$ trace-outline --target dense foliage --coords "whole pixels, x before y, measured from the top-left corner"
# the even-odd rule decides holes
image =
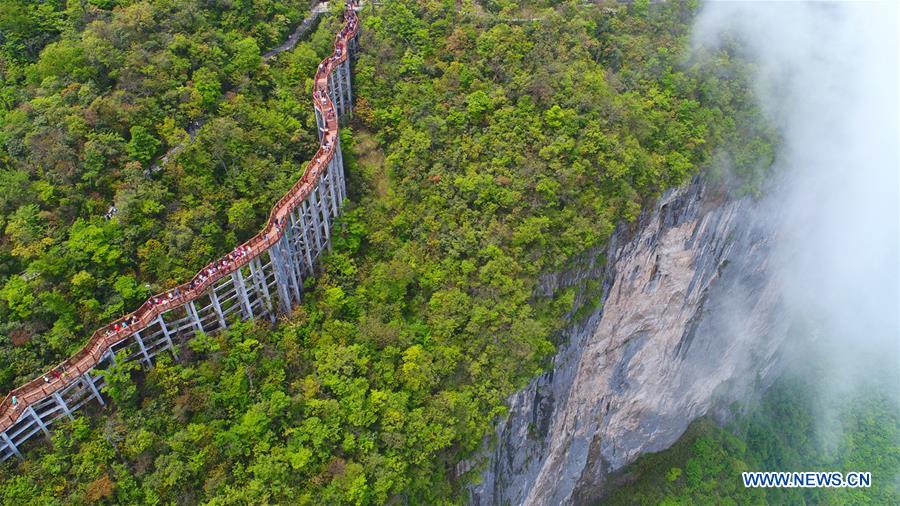
[[[316,148],[308,95],[295,92],[309,80],[319,58],[308,45],[281,57],[273,67],[263,62],[260,48],[276,46],[302,17],[306,1],[279,2],[261,1],[225,3],[212,10],[209,3],[197,0],[145,1],[33,2],[2,0],[0,4],[0,255],[0,391],[5,392],[76,350],[94,329],[142,302],[148,293],[182,282],[215,256],[255,232],[273,201],[298,177],[298,166]],[[114,204],[119,213],[108,221],[103,216]],[[312,47],[326,49],[330,38],[325,36]],[[160,155],[174,147],[173,154],[163,161]],[[187,129],[196,134],[191,143]]]
[[[820,388],[804,379],[791,378],[777,382],[757,409],[739,418],[726,428],[720,428],[706,419],[697,420],[672,448],[658,454],[644,456],[619,475],[619,482],[628,484],[619,487],[604,501],[610,504],[646,505],[707,504],[729,505],[746,504],[900,504],[900,485],[897,481],[900,462],[900,410],[894,380],[873,387],[869,385],[864,394],[844,397],[823,412],[836,414],[830,424],[823,423]],[[744,488],[740,473],[746,471],[866,471],[872,473],[872,488],[812,488],[780,489]]]
[[[684,59],[691,4],[585,6],[580,2],[482,3],[397,0],[364,17],[363,52],[356,65],[356,132],[343,137],[354,205],[339,223],[332,252],[302,307],[276,330],[242,324],[221,335],[197,338],[182,349],[179,363],[164,363],[150,371],[108,370],[115,410],[101,417],[78,418],[57,432],[52,445],[37,445],[25,462],[0,467],[3,499],[11,505],[32,502],[372,504],[394,499],[422,505],[461,500],[453,465],[480,447],[507,395],[542,368],[553,349],[552,337],[573,305],[575,286],[548,297],[536,297],[537,278],[603,246],[618,221],[631,219],[662,190],[683,182],[716,155],[749,185],[771,159],[772,147],[751,106],[742,63],[725,50],[702,69]],[[105,109],[119,130],[96,148],[103,165],[84,183],[88,146],[99,122],[85,129],[85,142],[56,148],[72,157],[73,188],[105,180],[103,189],[62,189],[41,165],[24,166],[36,156],[26,134],[5,134],[6,185],[21,184],[25,200],[6,204],[2,312],[8,335],[27,328],[25,347],[0,347],[8,356],[7,383],[76,341],[79,326],[119,311],[145,292],[142,282],[169,284],[251,229],[278,189],[290,181],[314,136],[304,82],[334,31],[335,20],[324,23],[313,39],[269,67],[256,59],[260,42],[246,43],[256,24],[234,28],[230,16],[213,8],[185,13],[162,1],[117,7],[83,29],[61,30],[59,44],[82,47],[92,30],[128,37],[133,32],[109,28],[138,5],[151,10],[161,42],[120,46],[136,52],[83,79],[102,95],[69,105],[81,119],[94,103],[136,96],[168,113],[158,113],[143,101]],[[140,94],[122,84],[125,77],[155,82],[171,62],[183,58],[166,35],[165,12],[203,24],[196,37],[224,32],[220,42],[234,48],[215,65],[198,58],[184,78]],[[190,121],[183,98],[210,118],[175,162],[154,173],[150,160],[169,144],[167,114]],[[47,49],[34,62],[9,63],[21,76],[12,89],[34,101],[67,104],[64,90],[78,74],[34,81]],[[5,119],[6,130],[67,128],[65,122],[37,123],[27,115],[43,110],[15,97]],[[193,35],[181,43],[219,55],[220,44],[193,42]],[[104,223],[99,217],[111,200],[119,207],[119,217]],[[241,14],[252,15],[267,5],[234,6]],[[139,102],[144,109],[122,120]]]

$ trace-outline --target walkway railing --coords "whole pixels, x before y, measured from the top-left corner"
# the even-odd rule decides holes
[[[355,1],[348,1],[344,14],[344,24],[335,38],[334,52],[321,63],[316,71],[313,98],[320,146],[301,177],[273,207],[263,230],[221,258],[207,265],[188,282],[151,297],[135,311],[95,331],[83,348],[44,374],[11,391],[0,404],[0,460],[20,455],[19,446],[40,431],[49,437],[48,427],[63,416],[72,417],[72,413],[91,400],[106,404],[100,392],[105,383],[102,375],[94,372],[98,367],[115,363],[117,353],[125,351],[126,360],[139,360],[150,366],[155,355],[191,338],[199,332],[213,332],[227,327],[229,319],[253,319],[263,316],[274,321],[277,312],[286,312],[300,302],[304,279],[314,273],[318,257],[330,247],[331,226],[346,196],[343,162],[338,139],[339,118],[352,115],[352,97],[349,58],[356,48],[359,28]]]

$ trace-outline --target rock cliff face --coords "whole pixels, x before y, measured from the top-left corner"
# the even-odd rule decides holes
[[[750,197],[736,200],[715,195],[698,179],[689,186],[668,193],[629,230],[618,229],[608,247],[606,267],[602,273],[591,263],[583,275],[600,274],[604,281],[603,304],[581,326],[572,329],[554,362],[553,369],[510,398],[510,416],[497,427],[497,441],[480,484],[470,489],[473,504],[588,504],[601,495],[608,474],[635,460],[641,454],[665,449],[677,440],[692,420],[707,413],[724,415],[729,404],[765,389],[779,372],[777,351],[786,334],[786,319],[780,307],[778,278],[772,275],[770,251],[776,235],[772,220],[765,220]],[[543,283],[549,290],[581,276],[567,273]]]

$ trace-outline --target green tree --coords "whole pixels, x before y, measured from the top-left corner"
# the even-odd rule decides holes
[[[139,361],[127,361],[127,352],[121,351],[115,356],[115,363],[100,372],[105,381],[103,392],[108,394],[113,401],[119,406],[126,408],[133,408],[137,399],[137,387],[132,378],[132,372],[139,368]]]
[[[161,143],[143,126],[136,125],[131,127],[130,131],[131,137],[127,145],[127,150],[130,157],[135,160],[145,164],[151,160],[157,151]]]
[[[244,199],[240,199],[233,204],[228,210],[228,220],[233,229],[243,236],[252,231],[256,223],[256,213],[253,204],[248,200]]]
[[[221,96],[221,83],[216,72],[206,67],[201,67],[193,72],[193,86],[199,92],[202,99],[202,105],[208,111],[213,111]]]
[[[238,81],[243,77],[248,75],[258,68],[262,61],[260,54],[260,50],[254,38],[250,37],[246,37],[235,40],[230,47],[233,53],[230,61],[227,67],[227,71],[233,81]]]

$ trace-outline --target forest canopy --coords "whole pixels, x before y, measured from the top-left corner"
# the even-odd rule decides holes
[[[697,63],[686,58],[688,28],[696,7],[690,3],[585,5],[580,2],[443,2],[400,0],[364,10],[361,53],[354,66],[355,118],[342,135],[352,200],[335,230],[334,247],[317,279],[308,281],[306,302],[276,328],[240,324],[216,336],[200,336],[147,372],[124,366],[105,371],[114,408],[59,425],[51,444],[36,444],[25,461],[0,465],[0,495],[6,503],[205,503],[376,504],[392,500],[431,504],[463,502],[467,475],[456,476],[456,464],[480,450],[507,396],[544,368],[555,347],[555,337],[581,301],[595,301],[599,284],[589,282],[548,292],[538,289],[538,278],[599,255],[617,224],[630,222],[663,190],[685,182],[715,158],[751,190],[773,155],[773,136],[751,105],[746,63],[725,50]],[[308,41],[268,63],[260,58],[304,15],[295,3],[167,1],[29,5],[1,0],[3,24],[25,15],[16,35],[2,39],[3,115],[0,119],[0,222],[4,234],[0,252],[0,385],[10,388],[76,348],[96,325],[132,307],[152,290],[182,281],[205,262],[255,231],[269,206],[296,178],[315,145],[309,78],[340,23],[329,15]],[[176,146],[185,146],[167,159],[161,155]]]
[[[261,50],[279,44],[304,16],[306,2],[250,2],[209,9],[204,1],[21,2],[3,0],[0,11],[0,47],[0,234],[0,390],[5,392],[77,350],[95,328],[134,308],[149,295],[183,281],[212,259],[256,231],[270,206],[298,176],[298,168],[316,147],[306,86],[318,61],[314,47],[324,50],[329,42],[326,36],[281,58],[276,69],[262,60]]]
[[[746,406],[723,428],[708,417],[695,421],[677,443],[662,452],[643,456],[620,472],[612,479],[616,484],[602,502],[614,505],[739,504],[897,504],[900,500],[900,486],[896,479],[896,470],[900,468],[900,407],[895,387],[897,378],[880,372],[868,375],[859,391],[828,400],[819,377],[829,371],[821,357],[813,356],[801,371],[793,371],[776,381],[758,406]],[[871,488],[745,488],[740,478],[743,471],[871,472]]]

